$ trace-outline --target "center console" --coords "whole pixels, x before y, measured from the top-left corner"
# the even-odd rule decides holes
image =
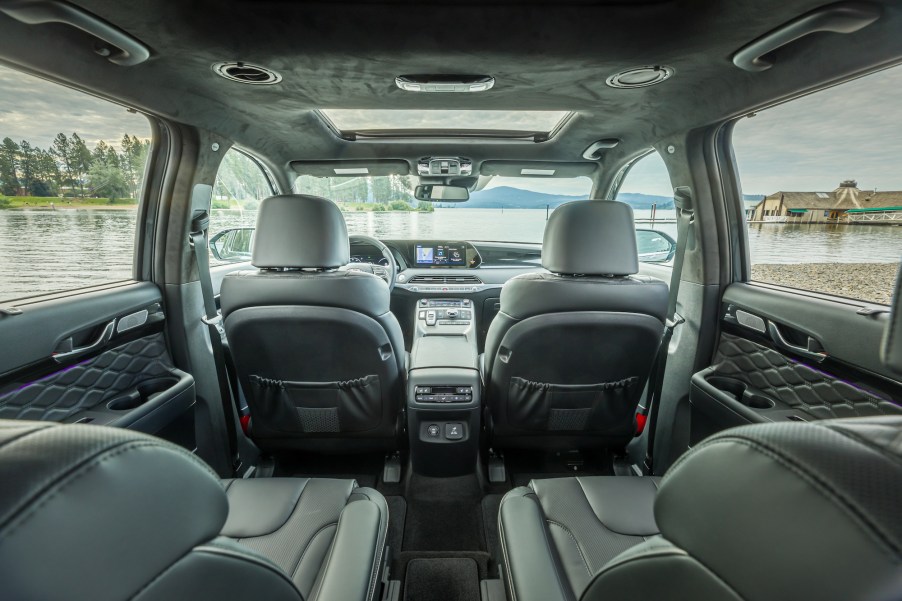
[[[407,411],[412,467],[416,473],[429,476],[454,476],[472,473],[476,462],[479,444],[481,405],[481,385],[477,362],[477,352],[473,310],[470,299],[422,299],[417,303],[416,332],[412,348],[407,384]]]

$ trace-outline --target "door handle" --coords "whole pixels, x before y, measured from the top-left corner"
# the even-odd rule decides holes
[[[87,354],[104,346],[113,336],[116,321],[115,319],[107,323],[99,337],[93,342],[86,346],[74,348],[58,352],[53,352],[51,356],[53,360],[59,363]],[[71,337],[64,341],[71,346],[72,342]]]
[[[780,330],[778,325],[772,322],[768,322],[768,332],[772,341],[779,347],[819,363],[824,361],[827,357],[826,353],[814,350],[812,343],[820,345],[814,338],[808,335],[808,346],[805,347],[791,343],[785,338]]]

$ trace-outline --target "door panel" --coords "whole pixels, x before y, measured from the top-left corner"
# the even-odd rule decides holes
[[[866,303],[753,284],[734,284],[727,289],[723,297],[722,330],[711,366],[693,375],[690,396],[692,407],[692,443],[725,428],[754,422],[803,421],[902,413],[902,387],[889,373],[879,360],[881,337],[886,321],[886,313],[874,313]]]
[[[159,289],[151,283],[127,283],[70,295],[62,295],[17,305],[19,313],[0,317],[0,339],[16,343],[3,345],[0,354],[0,418],[87,423],[124,427],[162,435],[193,449],[193,423],[191,409],[195,401],[193,378],[174,366],[162,332],[165,319]]]

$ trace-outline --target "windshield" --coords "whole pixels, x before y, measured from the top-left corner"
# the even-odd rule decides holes
[[[391,175],[364,177],[325,177],[299,176],[295,183],[295,192],[320,196],[334,200],[343,211],[350,235],[358,234],[390,239],[454,239],[538,243],[542,241],[547,216],[558,206],[566,202],[589,199],[593,182],[587,177],[542,179],[495,176],[484,189],[470,194],[470,200],[460,203],[429,203],[416,201],[413,196],[418,177]]]

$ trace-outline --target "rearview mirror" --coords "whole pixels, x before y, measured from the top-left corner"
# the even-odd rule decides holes
[[[649,263],[663,263],[672,259],[676,250],[676,242],[672,237],[665,233],[656,230],[646,229],[636,229],[636,240],[639,257],[639,261]]]
[[[221,231],[215,234],[210,240],[209,245],[212,253],[215,258],[222,261],[235,262],[247,261],[251,260],[255,228],[234,228]]]
[[[414,196],[418,200],[429,202],[464,202],[469,200],[469,191],[466,187],[434,184],[428,185],[418,185],[415,190]]]

